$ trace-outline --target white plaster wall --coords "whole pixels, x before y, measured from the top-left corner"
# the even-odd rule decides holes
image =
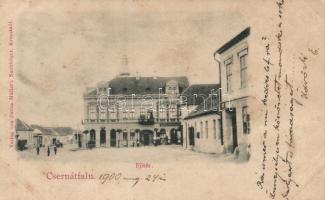
[[[185,134],[183,134],[183,140],[186,141],[186,136],[187,138],[187,146],[183,148],[192,149],[198,152],[211,153],[221,153],[223,148],[221,144],[220,129],[220,125],[219,121],[220,117],[216,114],[210,114],[208,115],[201,116],[186,120],[184,120],[184,126],[185,128],[187,124],[187,130],[185,130]],[[189,127],[195,127],[195,123],[198,125],[197,130],[195,130],[195,143],[194,147],[193,147],[189,145],[188,130]],[[201,120],[203,123],[203,131],[204,132],[200,133],[200,138],[197,138],[197,131],[200,131],[200,126]],[[216,120],[215,134],[214,135],[214,131],[213,120]],[[208,132],[207,134],[206,129],[205,127],[206,121],[208,121]]]

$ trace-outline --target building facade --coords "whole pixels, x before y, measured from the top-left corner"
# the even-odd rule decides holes
[[[15,133],[16,141],[16,146],[17,150],[22,150],[26,148],[32,148],[34,144],[33,135],[34,129],[26,123],[23,121],[19,119],[16,119],[15,122],[15,127],[16,135]]]
[[[33,133],[34,141],[34,147],[38,146],[40,147],[44,147],[56,145],[60,144],[60,146],[68,144],[72,144],[75,131],[75,130],[70,127],[46,127],[38,125],[32,125],[30,126],[34,129]]]
[[[215,52],[214,57],[219,66],[221,89],[221,111],[220,116],[222,120],[222,142],[228,152],[233,152],[239,155],[239,154],[248,155],[250,150],[249,135],[251,131],[250,122],[250,102],[251,98],[250,91],[251,86],[250,81],[249,71],[251,67],[250,64],[251,57],[249,55],[249,43],[250,28],[244,30],[222,46]]]
[[[75,130],[70,127],[45,127],[38,125],[29,125],[20,119],[16,119],[15,123],[16,137],[16,141],[17,149],[20,150],[28,149],[38,147],[45,147],[55,145],[59,143],[62,144],[70,144],[72,143]]]
[[[189,149],[194,150],[198,152],[213,153],[217,153],[222,151],[221,139],[220,132],[220,117],[218,114],[219,98],[219,92],[220,84],[194,84],[189,87],[183,92],[181,97],[182,101],[182,123],[184,132],[183,133],[183,145],[184,149]]]
[[[219,95],[214,95],[207,98],[193,110],[190,114],[185,117],[183,121],[185,129],[183,136],[184,138],[184,147],[198,152],[211,153],[219,153],[223,152],[222,138],[221,131],[221,119],[219,113]],[[214,88],[217,92],[218,87]]]
[[[80,146],[91,147],[121,147],[142,146],[164,144],[182,144],[182,129],[180,120],[181,112],[179,104],[179,97],[182,91],[189,86],[187,77],[142,77],[138,76],[132,77],[128,74],[124,74],[115,78],[108,82],[102,82],[97,84],[96,88],[91,88],[83,95],[84,103],[84,119],[82,122],[84,129],[82,136],[80,136]]]

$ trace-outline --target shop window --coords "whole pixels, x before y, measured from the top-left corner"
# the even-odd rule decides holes
[[[123,132],[123,140],[127,140],[127,132]]]

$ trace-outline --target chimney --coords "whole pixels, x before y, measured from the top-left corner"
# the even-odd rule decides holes
[[[128,57],[127,55],[123,55],[121,59],[122,63],[122,71],[119,76],[122,77],[126,77],[130,76],[130,72],[129,74],[128,70],[129,72],[128,67]]]
[[[129,77],[130,75],[130,73],[126,72],[122,72],[121,74],[120,72],[120,77]]]
[[[136,72],[136,80],[139,80],[140,78],[140,76],[138,72]]]

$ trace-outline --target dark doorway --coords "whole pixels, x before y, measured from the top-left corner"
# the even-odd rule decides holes
[[[37,139],[37,143],[40,147],[43,146],[43,140],[42,136],[38,136]]]
[[[77,136],[78,147],[81,148],[82,146],[81,138],[81,134],[77,134],[76,136]]]
[[[92,148],[96,147],[96,131],[93,129],[90,130],[89,140],[87,146],[87,147],[91,149]]]
[[[144,134],[144,146],[146,146],[150,145],[150,135],[148,134]]]
[[[17,142],[17,146],[18,150],[23,151],[25,149],[27,149],[27,140],[18,140]]]
[[[91,129],[90,132],[90,141],[95,142],[96,140],[96,131],[93,129]]]
[[[106,132],[105,128],[102,128],[100,132],[100,145],[105,145],[106,143]]]
[[[166,129],[162,128],[161,127],[160,132],[161,136],[165,136],[166,134]]]
[[[237,136],[237,130],[236,115],[236,111],[234,108],[230,114],[231,114],[231,122],[232,128],[233,144],[233,152],[238,145]]]
[[[171,129],[170,133],[171,135],[171,144],[177,144],[178,142],[177,132],[176,129]]]
[[[110,146],[112,147],[116,147],[116,130],[114,129],[113,128],[110,132]]]
[[[190,127],[189,130],[189,145],[190,145],[194,146],[195,144],[195,138],[194,127]]]
[[[96,144],[96,131],[93,129],[91,129],[90,132],[90,139],[89,140],[91,144]]]
[[[148,146],[153,144],[153,131],[149,130],[144,130],[140,132],[140,140],[143,144],[144,146]]]

